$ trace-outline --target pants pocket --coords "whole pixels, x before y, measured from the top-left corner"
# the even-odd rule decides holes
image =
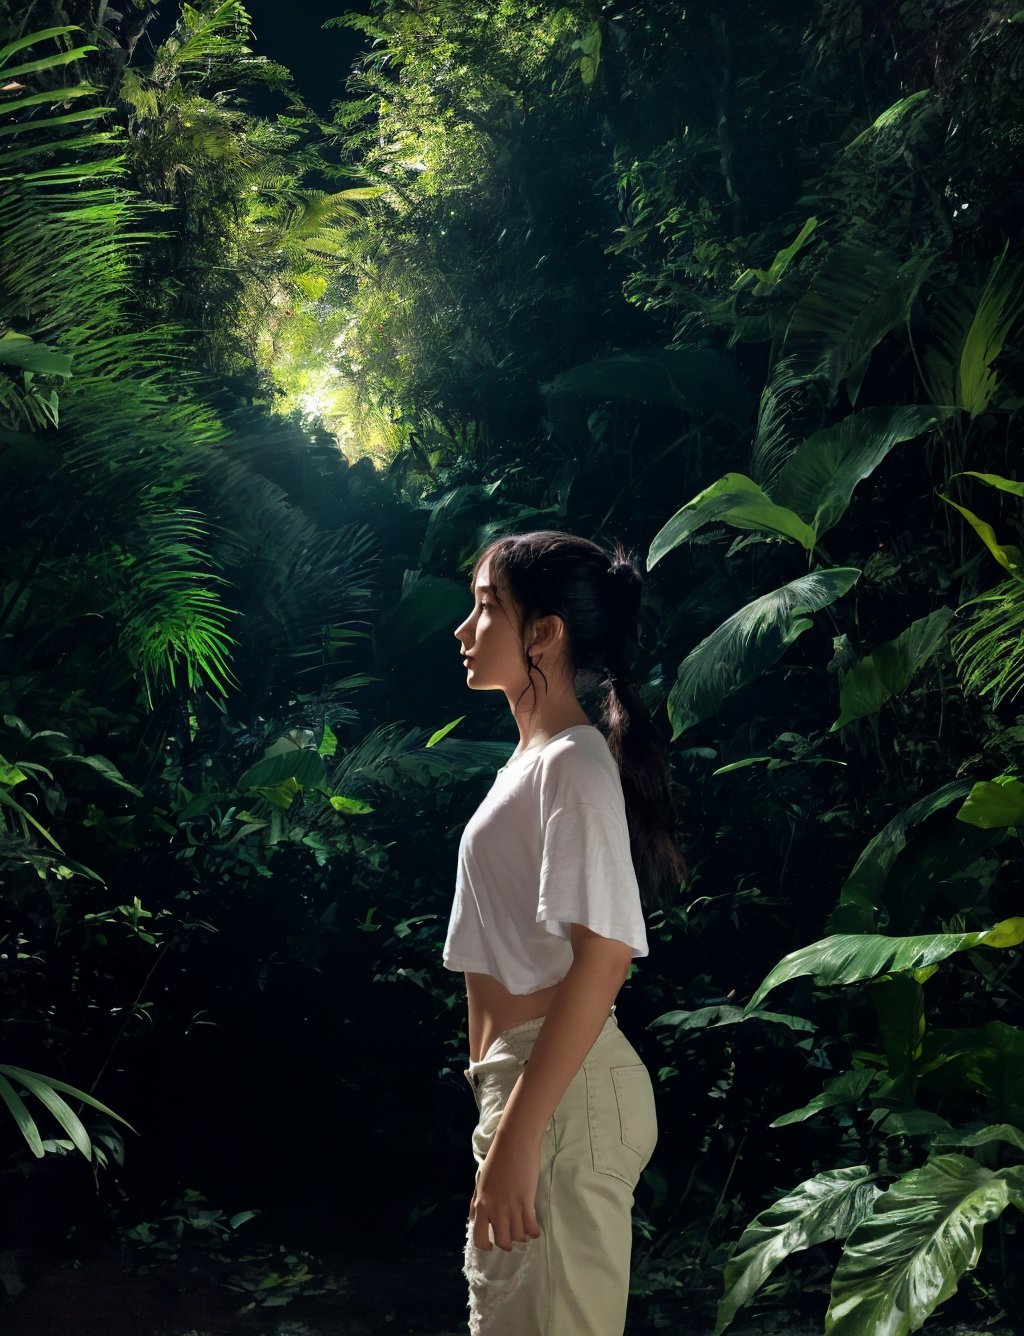
[[[641,1063],[586,1071],[588,1094],[588,1116],[594,1168],[596,1172],[613,1176],[634,1188],[653,1151],[657,1140],[657,1124],[653,1087],[647,1070]]]

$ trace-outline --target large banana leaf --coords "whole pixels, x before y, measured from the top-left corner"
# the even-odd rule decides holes
[[[970,781],[960,780],[943,786],[896,815],[865,847],[842,887],[837,905],[827,921],[829,932],[870,931],[875,925],[876,914],[883,902],[888,874],[900,852],[906,847],[908,830],[970,791]]]
[[[859,1223],[850,1236],[833,1278],[831,1302],[825,1328],[827,1336],[901,1336],[919,1329],[937,1306],[954,1293],[961,1275],[976,1264],[981,1252],[983,1226],[1012,1204],[1024,1209],[1024,1167],[1016,1166],[994,1172],[963,1155],[949,1154],[930,1157],[928,1163],[894,1183],[875,1203],[872,1213]]]
[[[774,988],[797,977],[812,975],[819,986],[833,986],[869,979],[883,973],[915,970],[944,960],[955,953],[980,946],[1001,949],[1017,946],[1024,940],[1024,917],[1005,919],[988,930],[960,933],[930,934],[904,937],[894,937],[872,934],[841,934],[827,938],[791,953],[780,961],[755,991],[747,1006],[755,1009]]]
[[[677,512],[658,533],[652,542],[647,560],[648,571],[665,555],[690,537],[705,524],[717,521],[742,529],[762,531],[794,539],[810,552],[816,544],[815,533],[799,516],[784,507],[777,505],[748,477],[739,473],[729,473],[701,493]]]
[[[667,703],[673,730],[673,739],[695,723],[711,715],[728,696],[776,662],[790,644],[812,624],[807,614],[824,608],[846,593],[861,575],[856,568],[834,568],[805,575],[741,608],[692,650],[681,665]]]
[[[772,500],[778,505],[794,511],[812,527],[818,539],[834,525],[846,510],[856,486],[873,472],[895,445],[917,437],[940,423],[949,411],[930,405],[908,405],[865,409],[815,433],[800,446],[784,465],[771,488]]]
[[[953,615],[952,609],[940,608],[925,617],[914,622],[896,638],[877,647],[857,663],[842,679],[840,694],[840,715],[830,730],[835,732],[853,720],[876,713],[891,697],[902,691],[944,642],[946,629]]]
[[[793,1253],[836,1238],[845,1238],[870,1211],[880,1193],[867,1166],[857,1165],[823,1172],[804,1182],[755,1217],[740,1238],[736,1253],[724,1271],[725,1292],[718,1309],[714,1336],[721,1336],[740,1309],[760,1287],[775,1268]]]

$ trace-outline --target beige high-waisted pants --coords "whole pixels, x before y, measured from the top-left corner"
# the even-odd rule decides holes
[[[654,1148],[658,1135],[652,1085],[646,1069],[611,1015],[556,1110],[543,1136],[536,1208],[541,1237],[513,1245],[513,1251],[476,1249],[468,1229],[464,1272],[469,1282],[470,1336],[623,1336],[629,1287],[633,1190]],[[478,1165],[484,1161],[503,1110],[543,1022],[541,1018],[506,1030],[466,1073],[477,1102],[480,1117],[471,1142]]]

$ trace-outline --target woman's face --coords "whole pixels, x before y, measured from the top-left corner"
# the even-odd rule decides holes
[[[490,582],[490,560],[485,560],[478,568],[474,590],[474,606],[468,617],[455,629],[454,634],[462,648],[464,664],[467,670],[467,684],[471,689],[486,690],[500,689],[517,696],[527,687],[529,678],[525,662],[517,609],[505,593],[499,602],[498,593]]]

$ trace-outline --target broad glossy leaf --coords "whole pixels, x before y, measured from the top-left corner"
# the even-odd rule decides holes
[[[1024,917],[1006,919],[985,931],[893,937],[873,934],[843,934],[830,937],[791,953],[780,961],[753,994],[747,1007],[756,1008],[766,995],[781,984],[810,974],[819,986],[835,986],[869,979],[883,973],[913,970],[939,962],[958,952],[981,946],[1003,949],[1019,945],[1024,939]]]
[[[957,820],[985,829],[1022,826],[1024,822],[1024,782],[1012,776],[1001,776],[992,781],[981,781],[974,785],[956,816]]]
[[[715,712],[724,699],[776,662],[790,644],[812,624],[807,614],[824,608],[846,593],[861,575],[856,568],[835,568],[806,575],[747,604],[702,641],[683,661],[667,703],[674,737]]]
[[[810,525],[819,539],[835,524],[845,511],[859,482],[868,477],[896,445],[919,436],[941,422],[949,411],[930,405],[900,405],[867,409],[815,433],[800,445],[782,468],[771,488],[772,501],[795,512]]]
[[[814,1032],[814,1024],[802,1017],[759,1010],[745,1011],[743,1007],[726,1005],[713,1005],[690,1011],[684,1010],[671,1011],[656,1018],[650,1025],[672,1027],[678,1032],[722,1027],[754,1020],[783,1025],[795,1031]]]
[[[845,1073],[826,1082],[822,1092],[810,1100],[807,1105],[778,1117],[768,1125],[773,1128],[779,1128],[804,1121],[825,1109],[858,1103],[878,1074],[869,1068]]]
[[[716,522],[725,523],[740,529],[767,532],[794,539],[808,551],[813,549],[816,540],[813,530],[795,513],[774,503],[750,477],[738,473],[728,473],[680,509],[657,534],[652,542],[647,560],[647,569],[651,570],[659,560],[690,537],[707,523]]]
[[[954,781],[929,794],[895,816],[868,844],[859,857],[842,888],[837,905],[827,921],[829,932],[870,931],[875,925],[876,912],[883,903],[886,881],[890,870],[898,855],[906,847],[908,830],[969,791],[970,781]]]
[[[972,1133],[960,1134],[953,1132],[946,1136],[942,1136],[938,1139],[942,1145],[951,1145],[971,1147],[994,1143],[1004,1143],[1013,1146],[1016,1150],[1024,1152],[1024,1131],[1012,1124],[1001,1123],[987,1126]]]
[[[792,1253],[838,1238],[844,1238],[870,1212],[879,1192],[868,1166],[858,1165],[823,1172],[804,1182],[755,1217],[739,1240],[736,1253],[724,1271],[725,1292],[718,1309],[714,1336],[721,1336],[740,1309],[761,1286],[774,1269]]]
[[[983,1227],[1010,1204],[1024,1201],[1024,1171],[1019,1167],[993,1172],[964,1156],[953,1154],[932,1157],[926,1165],[905,1175],[877,1199],[871,1214],[853,1229],[833,1277],[831,1302],[825,1325],[826,1336],[903,1336],[920,1328],[936,1307],[955,1292],[960,1276],[975,1265],[981,1253]]]
[[[917,673],[944,643],[946,631],[953,614],[951,608],[941,608],[914,622],[896,638],[875,648],[846,673],[842,680],[840,692],[840,715],[830,730],[835,732],[853,720],[875,713],[893,696],[905,689]]]
[[[0,337],[0,364],[39,374],[70,376],[72,368],[71,358],[47,345],[33,341],[30,337],[8,331]]]
[[[298,785],[305,788],[323,786],[326,777],[323,758],[315,750],[307,748],[293,748],[265,758],[251,766],[238,780],[238,791],[251,791],[262,788],[272,788],[293,778]]]

